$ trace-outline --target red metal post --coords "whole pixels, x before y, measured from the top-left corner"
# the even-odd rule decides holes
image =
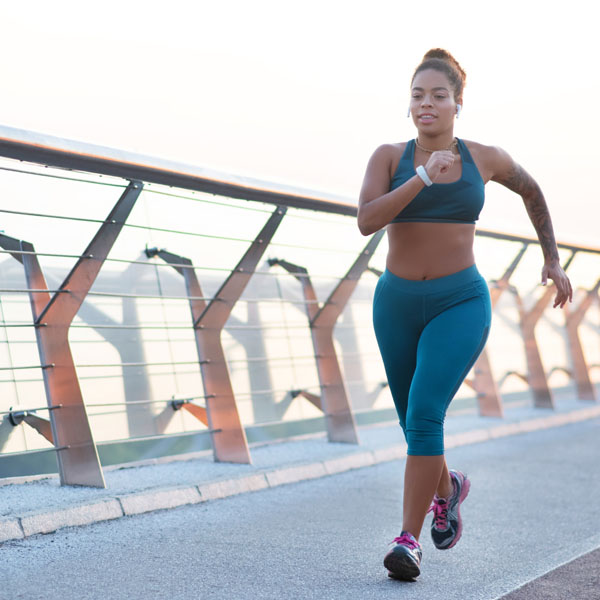
[[[96,446],[94,442],[68,340],[69,328],[121,230],[143,187],[141,182],[134,181],[129,183],[119,200],[57,292],[52,296],[47,292],[30,293],[31,304],[43,374],[48,406],[57,408],[49,412],[53,439],[56,447],[61,485],[81,485],[106,488]],[[0,244],[9,250],[25,252],[12,255],[23,264],[29,289],[48,290],[33,244],[0,235]]]
[[[583,400],[597,401],[595,387],[591,381],[582,346],[579,336],[578,329],[588,309],[590,308],[600,289],[600,279],[592,290],[587,291],[585,296],[574,310],[569,308],[569,303],[565,304],[566,327],[568,340],[568,346],[573,366],[573,375],[576,382],[578,397]]]
[[[187,293],[191,298],[190,304],[197,347],[205,394],[207,398],[205,412],[195,405],[187,405],[183,407],[200,419],[205,418],[211,431],[215,460],[225,462],[250,463],[251,459],[244,429],[239,416],[221,338],[222,331],[236,303],[242,294],[258,263],[284,216],[287,209],[278,206],[235,268],[208,304],[202,298],[202,290],[190,259],[184,258],[163,250],[149,251],[149,254],[160,256],[165,262],[172,264],[177,271],[184,276]]]
[[[534,396],[534,406],[544,408],[554,408],[555,404],[548,382],[535,334],[535,328],[544,311],[556,293],[556,286],[552,284],[547,286],[543,294],[531,310],[525,310],[521,297],[516,290],[514,291],[520,316],[520,327],[524,342],[528,373],[527,379]],[[577,251],[573,251],[563,268],[567,270],[575,256]]]
[[[359,256],[320,308],[315,291],[306,269],[283,260],[271,259],[270,264],[278,264],[295,275],[302,285],[306,309],[309,320],[319,379],[322,391],[320,402],[314,397],[308,398],[316,407],[320,403],[326,418],[326,423],[329,441],[334,442],[359,443],[356,425],[334,344],[333,335],[335,323],[343,311],[363,272],[367,269],[369,261],[385,232],[381,230],[373,235]]]
[[[467,381],[473,388],[477,395],[480,416],[486,416],[503,417],[503,407],[497,384],[493,376],[488,354],[486,349],[484,348],[474,366],[474,376],[472,381]],[[494,308],[503,292],[510,288],[509,280],[527,250],[528,244],[525,242],[519,251],[500,279],[490,283],[490,293],[492,309]]]

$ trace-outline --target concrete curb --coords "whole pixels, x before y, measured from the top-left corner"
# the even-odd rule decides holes
[[[134,515],[157,510],[168,509],[189,504],[194,504],[204,501],[197,486],[186,486],[188,487],[164,488],[134,493],[118,497],[124,515]]]
[[[64,527],[86,525],[106,520],[118,518],[123,516],[123,511],[119,499],[110,498],[95,502],[59,509],[29,513],[19,519],[25,537],[40,534],[50,533]]]
[[[9,518],[0,520],[0,542],[2,542],[13,539],[21,539],[24,537],[24,533],[18,518]]]
[[[61,509],[26,513],[20,517],[0,518],[0,543],[11,540],[17,540],[43,533],[50,533],[65,527],[80,526],[123,517],[184,506],[327,476],[396,460],[406,457],[406,444],[398,444],[370,451],[357,451],[344,456],[310,463],[288,466],[231,479],[200,483],[192,485],[145,490]],[[445,445],[447,449],[569,424],[600,417],[600,405],[525,421],[469,431],[445,436]]]

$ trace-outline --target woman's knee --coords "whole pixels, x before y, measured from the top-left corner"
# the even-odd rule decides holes
[[[443,418],[433,416],[431,413],[427,413],[420,411],[408,411],[406,422],[404,429],[408,447],[407,454],[412,455],[421,455],[428,456],[444,454]]]

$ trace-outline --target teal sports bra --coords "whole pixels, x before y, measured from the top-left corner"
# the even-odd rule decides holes
[[[480,174],[467,147],[461,139],[457,138],[457,144],[462,161],[462,172],[459,180],[449,183],[436,183],[421,190],[409,204],[393,219],[390,223],[407,222],[424,222],[465,223],[474,224],[478,218],[484,203],[484,183]],[[390,191],[400,186],[417,174],[414,167],[415,139],[408,142],[391,182]]]

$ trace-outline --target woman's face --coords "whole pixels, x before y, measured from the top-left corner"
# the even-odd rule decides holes
[[[445,74],[439,71],[431,69],[427,69],[418,73],[415,77],[412,85],[411,94],[410,111],[414,122],[418,130],[433,135],[452,129],[457,110],[453,87]]]

